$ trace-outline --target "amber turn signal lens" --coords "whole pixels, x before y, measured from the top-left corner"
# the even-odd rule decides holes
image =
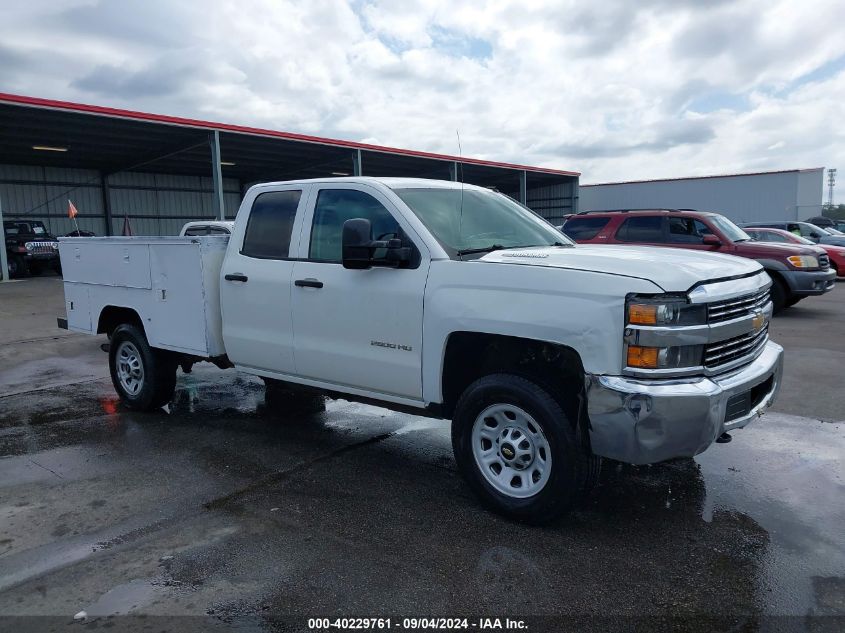
[[[661,348],[645,347],[630,345],[627,350],[627,366],[632,367],[654,369],[658,368],[658,354]]]
[[[657,322],[657,312],[658,306],[651,304],[630,304],[628,311],[628,319],[630,324],[649,325],[655,325]]]

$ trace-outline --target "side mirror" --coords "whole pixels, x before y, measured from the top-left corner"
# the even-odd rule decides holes
[[[707,234],[702,237],[702,244],[710,246],[721,246],[722,244],[721,240],[716,235],[712,234]]]
[[[403,247],[401,239],[373,240],[371,222],[363,218],[354,218],[344,222],[342,232],[342,262],[345,269],[365,269],[375,266],[399,267],[410,261],[411,252],[409,247]],[[383,255],[374,258],[375,250],[384,250]]]

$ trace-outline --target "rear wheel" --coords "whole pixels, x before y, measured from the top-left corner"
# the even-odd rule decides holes
[[[770,295],[773,306],[773,313],[777,314],[790,304],[787,303],[789,294],[785,285],[778,277],[772,277],[773,284],[771,288]]]
[[[175,389],[177,364],[170,354],[150,347],[142,330],[135,325],[124,324],[117,327],[112,335],[109,347],[110,372],[114,387],[124,404],[133,409],[148,411],[158,409],[171,400]]]
[[[568,511],[597,476],[598,460],[593,460],[578,437],[574,427],[556,398],[542,386],[524,377],[510,374],[494,374],[478,379],[467,388],[458,401],[452,421],[452,442],[456,461],[463,476],[488,508],[513,518],[533,523],[546,523]]]

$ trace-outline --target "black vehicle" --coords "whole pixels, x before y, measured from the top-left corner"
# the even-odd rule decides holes
[[[842,222],[829,217],[823,216],[816,216],[806,220],[807,223],[813,224],[819,227],[827,229],[831,228],[836,229],[839,227],[836,225]]]
[[[10,277],[22,277],[30,274],[37,275],[47,268],[51,268],[60,274],[61,270],[57,239],[49,233],[43,222],[36,220],[4,220],[3,224]]]

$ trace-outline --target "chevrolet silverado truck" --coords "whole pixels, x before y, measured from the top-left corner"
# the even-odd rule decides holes
[[[775,314],[805,298],[824,294],[835,287],[836,272],[831,269],[828,256],[810,247],[798,244],[774,244],[755,242],[741,229],[722,214],[684,209],[634,209],[625,210],[581,212],[566,222],[562,229],[568,236],[579,243],[604,244],[639,244],[715,252],[753,259],[761,264],[772,279],[771,297]]]
[[[638,465],[700,454],[718,439],[758,418],[774,400],[782,377],[782,348],[768,338],[771,279],[756,261],[724,255],[650,247],[578,246],[529,210],[504,195],[479,187],[435,180],[355,177],[253,185],[244,198],[230,236],[60,238],[67,312],[58,325],[80,332],[107,334],[112,383],[126,407],[144,410],[159,408],[173,397],[178,368],[205,360],[264,378],[266,383],[312,397],[314,393],[450,420],[453,451],[460,471],[486,506],[522,521],[545,522],[565,512],[596,483],[602,457]]]
[[[53,268],[57,273],[61,273],[57,239],[49,233],[43,222],[35,220],[21,219],[19,220],[4,220],[3,224],[8,260],[8,264],[10,277],[22,277],[30,274],[37,275],[47,268]]]

